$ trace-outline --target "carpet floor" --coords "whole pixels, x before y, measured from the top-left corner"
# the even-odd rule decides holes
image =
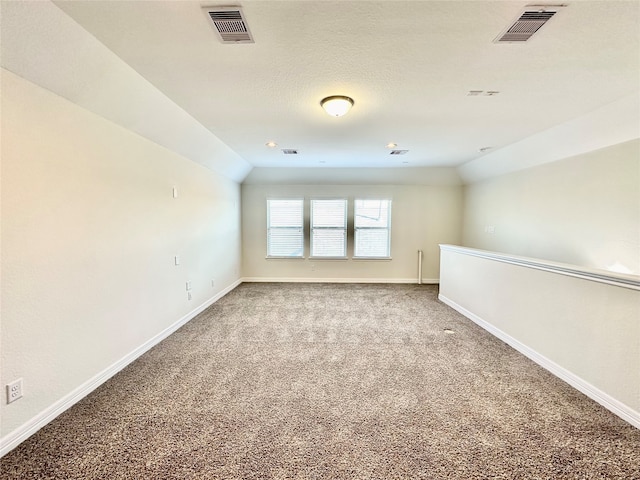
[[[529,479],[640,479],[640,432],[437,300],[436,285],[256,284],[241,285],[1,459],[0,476],[3,480],[24,479]]]

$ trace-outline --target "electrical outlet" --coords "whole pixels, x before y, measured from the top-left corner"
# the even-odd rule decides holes
[[[215,287],[215,279],[212,279],[211,282],[211,287]]]
[[[192,300],[192,296],[191,292],[188,292],[188,300]]]
[[[16,400],[17,400],[23,396],[23,379],[19,378],[13,382],[6,385],[7,397],[7,404],[11,403]]]
[[[186,290],[189,291],[190,291],[192,287],[191,285],[191,281],[187,281],[186,284]]]
[[[175,255],[174,258],[174,263],[176,266],[180,265],[180,257],[177,255]]]

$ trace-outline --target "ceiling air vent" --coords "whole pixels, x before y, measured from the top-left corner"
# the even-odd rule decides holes
[[[522,12],[515,22],[499,35],[494,41],[496,43],[518,43],[525,42],[531,38],[538,30],[556,14],[564,5],[552,6],[537,6],[533,5],[526,7],[524,12]]]
[[[405,155],[410,150],[391,150],[390,153],[390,155]]]
[[[204,9],[207,15],[213,23],[214,28],[221,38],[222,43],[229,43],[233,44],[244,43],[254,43],[254,41],[240,7],[205,7]]]
[[[283,154],[288,155],[296,155],[298,154],[298,150],[296,149],[282,149]]]

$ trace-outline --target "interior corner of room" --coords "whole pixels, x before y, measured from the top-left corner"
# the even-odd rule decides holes
[[[305,55],[314,50],[301,22],[283,39],[271,29],[271,23],[300,14],[297,2],[270,3],[251,0],[241,2],[256,43],[224,46],[215,38],[197,2],[160,2],[144,22],[148,2],[2,2],[1,139],[2,281],[0,377],[3,390],[21,378],[21,399],[1,402],[0,448],[3,455],[243,282],[439,283],[442,300],[640,429],[640,125],[638,4],[633,2],[572,2],[527,45],[497,45],[491,41],[527,2],[465,2],[473,15],[493,15],[463,41],[428,51],[414,43],[436,40],[411,18],[431,14],[444,22],[451,18],[428,2],[410,2],[418,13],[401,17],[409,25],[403,45],[411,63],[425,56],[450,83],[416,65],[403,74],[397,39],[387,40],[389,68],[356,46],[352,65],[321,63],[288,77],[290,55]],[[267,259],[266,199],[296,197],[305,199],[305,254],[298,259]],[[309,257],[309,201],[315,198],[345,198],[348,211],[344,262]],[[353,201],[363,198],[392,198],[389,259],[375,261],[354,258]],[[354,104],[344,117],[332,118],[320,108],[321,98],[348,93]],[[322,37],[338,51],[353,37],[338,19],[332,37],[328,31]],[[354,16],[370,3],[369,19],[383,21],[386,2],[348,2]],[[183,56],[170,36],[191,31],[184,45],[211,42]],[[522,79],[513,74],[532,54],[541,68]],[[318,22],[334,17],[319,0],[308,3]],[[580,21],[600,19],[587,40]],[[122,33],[137,17],[135,41]],[[519,123],[527,109],[535,109],[536,121]],[[406,84],[413,73],[427,85]],[[389,141],[396,147],[410,152],[390,155]],[[374,28],[362,37],[373,41],[380,32]],[[211,72],[233,70],[224,80]],[[477,252],[502,254],[501,260]],[[296,34],[305,41],[287,43]]]

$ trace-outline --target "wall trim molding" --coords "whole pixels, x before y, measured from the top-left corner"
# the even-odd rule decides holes
[[[42,411],[24,424],[0,439],[0,457],[3,456],[57,417],[138,358],[170,335],[218,300],[241,284],[243,280],[239,279],[197,307],[129,353],[85,382],[63,397]]]
[[[363,283],[380,284],[384,283],[397,284],[417,284],[417,278],[329,278],[307,277],[243,277],[241,282],[258,282],[281,283]],[[423,279],[422,284],[439,284],[439,279]]]
[[[596,282],[603,283],[636,290],[640,290],[640,276],[619,273],[587,268],[573,265],[514,255],[498,253],[466,247],[444,244],[440,244],[440,250],[451,251],[470,256],[493,260],[501,262],[549,272]]]
[[[636,411],[587,382],[583,379],[537,352],[460,305],[440,293],[438,299],[463,315],[484,329],[556,376],[621,418],[640,430],[640,412]]]

